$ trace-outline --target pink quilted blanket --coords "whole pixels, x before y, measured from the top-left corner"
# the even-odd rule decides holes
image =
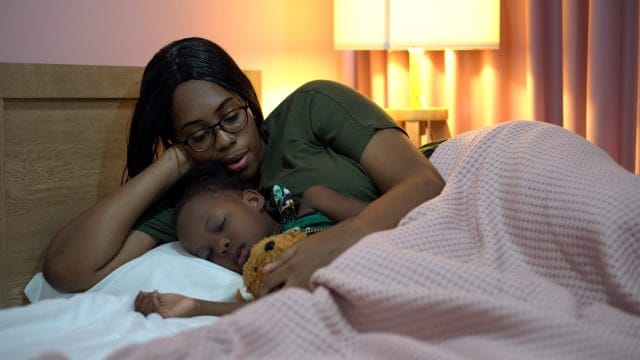
[[[528,121],[517,121],[461,135],[442,144],[431,159],[448,182],[441,195],[416,208],[395,229],[369,235],[312,278],[314,292],[293,289],[280,291],[217,321],[215,324],[124,349],[114,354],[112,358],[299,358],[381,358],[427,358],[450,359],[473,358],[513,358],[640,359],[640,178],[621,168],[603,152],[580,137],[557,126]]]

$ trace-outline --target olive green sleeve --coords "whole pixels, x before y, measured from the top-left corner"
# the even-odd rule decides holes
[[[151,208],[144,214],[140,217],[134,226],[134,229],[144,232],[158,239],[161,243],[166,243],[178,240],[175,228],[175,223],[174,219],[175,213],[175,209],[170,204],[169,200],[163,200]]]

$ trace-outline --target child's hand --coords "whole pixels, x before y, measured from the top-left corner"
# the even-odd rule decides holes
[[[144,292],[140,291],[135,300],[135,310],[142,313],[146,316],[154,312],[160,314],[163,318],[176,317],[190,317],[195,315],[198,305],[197,300],[184,296],[176,294],[153,292]]]

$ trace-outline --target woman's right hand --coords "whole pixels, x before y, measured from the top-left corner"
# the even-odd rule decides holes
[[[184,146],[180,144],[175,145],[170,147],[159,157],[157,161],[161,161],[166,162],[168,167],[174,166],[176,173],[180,176],[177,178],[180,178],[188,173],[190,169],[194,166],[195,160],[189,155]]]
[[[59,291],[70,292],[85,291],[121,265],[145,253],[157,244],[157,239],[141,231],[132,231],[132,227],[140,216],[166,193],[192,166],[193,160],[179,144],[169,148],[153,163],[132,179],[73,219],[58,232],[50,243],[45,256],[43,267],[43,273],[48,282]]]

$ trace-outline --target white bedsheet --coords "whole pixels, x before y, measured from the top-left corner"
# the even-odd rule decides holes
[[[171,242],[157,247],[117,269],[87,291],[117,295],[132,295],[141,290],[146,291],[172,292],[196,298],[220,301],[234,301],[236,290],[240,287],[244,290],[241,275],[211,262],[196,257],[186,252],[178,242]],[[58,292],[46,283],[41,273],[37,273],[25,287],[25,294],[31,303],[52,298],[67,298],[77,294],[62,293]]]
[[[184,319],[163,319],[155,313],[146,318],[133,310],[134,299],[139,290],[179,293],[192,297],[216,301],[233,301],[237,289],[242,286],[242,277],[238,274],[212,263],[189,254],[176,242],[158,247],[122,266],[86,292],[79,294],[59,293],[48,285],[40,273],[35,275],[24,290],[32,305],[0,310],[0,359],[33,359],[53,351],[71,359],[102,359],[111,352],[124,346],[158,337],[171,335],[186,329],[212,323],[217,317],[207,316]]]
[[[5,359],[33,359],[49,353],[59,353],[71,359],[102,359],[115,350],[127,345],[177,333],[183,330],[209,324],[219,318],[211,316],[204,316],[182,319],[164,319],[155,313],[147,317],[132,310],[134,296],[114,295],[96,292],[88,292],[68,298],[50,299],[26,306],[7,309],[0,312],[0,356]]]

